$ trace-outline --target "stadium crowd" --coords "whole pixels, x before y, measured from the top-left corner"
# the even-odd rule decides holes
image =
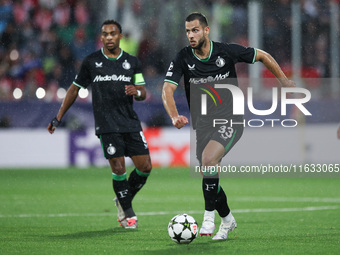
[[[24,98],[35,98],[35,91],[39,86],[54,92],[56,88],[61,87],[67,88],[73,80],[77,69],[81,60],[96,47],[94,38],[95,34],[90,24],[93,20],[94,16],[89,8],[86,0],[61,0],[57,1],[33,0],[17,0],[13,1],[5,0],[1,0],[0,5],[0,33],[1,37],[0,56],[1,61],[0,66],[0,95],[1,99],[11,99],[13,88],[19,88],[23,90]]]
[[[41,87],[48,91],[44,100],[49,101],[57,100],[56,93],[58,88],[67,89],[73,80],[83,57],[100,48],[99,33],[95,29],[102,20],[96,10],[89,7],[92,0],[0,0],[0,101],[6,101],[13,100],[13,89],[20,88],[23,92],[23,99],[37,100],[35,94],[37,88]],[[173,24],[171,28],[167,19],[160,11],[160,1],[150,0],[146,4],[140,0],[117,0],[117,20],[121,21],[123,28],[128,27],[123,31],[124,37],[121,47],[128,52],[138,56],[142,63],[150,94],[159,97],[164,76],[169,62],[169,50],[173,47],[176,51],[187,43],[183,39],[184,30],[181,25]],[[329,77],[330,73],[329,58],[329,46],[330,0],[325,1],[317,0],[302,0],[302,35],[303,76],[312,77]],[[263,49],[272,54],[279,64],[288,70],[289,75],[291,56],[291,0],[281,0],[277,1],[265,0],[262,1],[263,12]],[[206,13],[211,24],[216,26],[218,33],[212,38],[216,40],[248,44],[247,33],[247,0],[201,0],[195,2],[201,12]],[[166,9],[171,11],[183,5],[183,1],[176,0],[162,2]],[[161,38],[166,38],[171,35],[175,45],[164,44]],[[182,18],[173,14],[174,18],[179,20],[178,24],[182,24]],[[161,28],[162,19],[166,25],[167,31]],[[128,13],[137,19],[126,19]]]

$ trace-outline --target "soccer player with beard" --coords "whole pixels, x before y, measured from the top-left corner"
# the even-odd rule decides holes
[[[112,176],[113,188],[116,195],[115,201],[118,211],[118,220],[122,227],[129,229],[136,228],[138,223],[136,215],[132,208],[132,200],[136,194],[144,185],[151,171],[152,166],[147,143],[143,134],[140,121],[137,115],[133,109],[133,99],[140,101],[145,99],[146,95],[145,84],[141,69],[141,65],[137,58],[123,51],[119,46],[120,41],[123,35],[121,26],[117,21],[111,20],[106,20],[101,27],[101,40],[103,43],[103,48],[91,54],[84,59],[79,72],[74,81],[69,88],[57,115],[48,126],[48,131],[52,134],[69,108],[72,106],[76,99],[80,88],[88,88],[90,85],[92,89],[92,98],[93,110],[95,121],[95,132],[100,140],[103,149],[104,155],[108,160],[112,171]],[[127,179],[125,164],[125,156],[131,157],[135,167]]]
[[[266,68],[270,70],[284,87],[295,87],[295,83],[287,78],[271,55],[261,50],[236,44],[232,44],[210,41],[209,36],[210,29],[206,17],[200,13],[191,13],[186,19],[185,24],[186,34],[190,45],[182,49],[171,63],[166,75],[163,87],[162,97],[164,106],[175,127],[179,129],[189,123],[187,117],[179,114],[177,110],[174,98],[174,92],[179,84],[181,77],[184,76],[184,84],[188,103],[190,108],[190,96],[195,85],[206,82],[206,81],[215,77],[227,77],[236,81],[233,85],[237,86],[237,78],[235,68],[235,64],[239,62],[252,63],[259,61],[263,63]],[[222,159],[231,149],[240,138],[243,132],[243,125],[232,125],[221,127],[223,129],[213,128],[208,129],[204,126],[207,124],[205,119],[198,116],[195,110],[191,107],[190,111],[193,126],[196,131],[196,139],[197,143],[196,154],[198,160],[203,168],[215,169],[220,163]],[[226,240],[229,232],[233,230],[237,225],[228,205],[226,196],[224,191],[219,183],[219,176],[217,171],[203,173],[202,187],[205,204],[205,210],[203,220],[200,231],[200,235],[213,235],[215,227],[215,208],[221,218],[221,223],[219,230],[213,238],[213,240]],[[232,120],[239,124],[243,119],[242,115],[233,115],[232,104],[232,97],[230,93],[223,98],[223,105],[222,110],[219,114],[224,114],[224,119]]]

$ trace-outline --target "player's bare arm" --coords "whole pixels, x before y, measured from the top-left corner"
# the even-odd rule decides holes
[[[60,122],[62,118],[69,108],[72,106],[78,95],[79,87],[73,84],[69,87],[69,88],[64,99],[57,115],[56,118],[57,121]],[[53,134],[55,130],[56,126],[51,123],[49,123],[48,128],[49,133]]]
[[[262,62],[268,70],[272,72],[274,75],[279,81],[282,87],[294,87],[296,86],[295,82],[288,79],[274,58],[268,53],[262,50],[256,49],[257,53],[255,61],[257,62],[258,61]]]
[[[177,86],[171,83],[167,82],[165,82],[163,86],[162,95],[163,104],[168,114],[172,121],[173,126],[174,126],[179,129],[185,126],[188,122],[188,118],[182,115],[179,115],[177,109],[173,95],[175,90],[177,89]]]
[[[139,101],[143,101],[146,97],[146,90],[144,85],[140,85],[136,86],[134,85],[126,85],[125,87],[125,91],[126,95],[133,95],[136,100]]]

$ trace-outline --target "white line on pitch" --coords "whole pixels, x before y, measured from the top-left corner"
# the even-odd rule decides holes
[[[291,208],[269,208],[247,209],[237,209],[231,211],[234,213],[260,213],[283,212],[293,212],[308,211],[329,210],[333,210],[340,209],[340,206],[321,206],[317,207],[313,207]],[[0,214],[0,218],[41,218],[46,217],[44,218],[65,217],[85,217],[112,216],[112,213],[108,212],[109,213],[73,213],[51,214],[28,214],[8,215],[4,215]],[[202,214],[203,210],[198,211],[171,211],[149,212],[141,212],[137,215],[144,216],[170,215],[182,213],[195,214]]]
[[[328,198],[308,197],[290,197],[292,198],[286,197],[234,197],[233,200],[238,201],[258,201],[277,202],[314,202],[333,203],[340,203],[340,198]]]

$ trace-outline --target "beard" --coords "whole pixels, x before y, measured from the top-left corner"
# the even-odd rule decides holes
[[[201,49],[205,42],[206,42],[205,38],[202,38],[198,43],[196,46],[192,46],[191,45],[192,49],[196,49],[197,50]]]
[[[114,47],[110,48],[106,47],[107,49],[110,53],[114,53],[117,48],[118,47]]]

